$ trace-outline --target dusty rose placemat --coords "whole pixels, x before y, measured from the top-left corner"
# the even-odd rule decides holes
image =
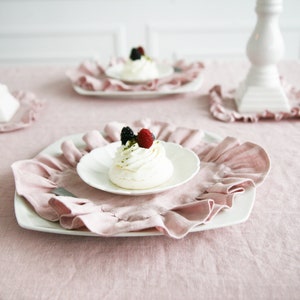
[[[220,121],[229,122],[241,121],[244,122],[256,122],[260,120],[274,120],[278,121],[288,119],[300,119],[300,90],[298,90],[294,87],[284,82],[282,82],[285,91],[290,101],[291,108],[290,112],[274,112],[267,110],[261,113],[239,113],[237,110],[234,98],[234,90],[226,92],[222,91],[221,85],[216,85],[210,89],[209,93],[210,99],[210,111],[213,116]]]
[[[117,122],[111,122],[104,128],[105,138],[97,130],[87,133],[83,137],[86,147],[78,149],[71,140],[62,143],[62,154],[55,156],[41,154],[32,159],[15,162],[12,166],[15,180],[17,193],[25,198],[37,213],[41,217],[54,222],[59,221],[62,227],[68,229],[75,229],[86,228],[92,232],[104,236],[113,236],[120,233],[155,228],[164,234],[174,238],[182,238],[196,226],[210,222],[222,209],[230,209],[236,196],[241,193],[262,183],[270,168],[270,163],[267,153],[259,146],[249,142],[242,143],[231,137],[227,137],[219,143],[208,143],[203,141],[203,131],[176,126],[162,122],[148,120],[136,121],[133,128],[147,127],[161,140],[178,143],[185,147],[192,149],[199,157],[201,161],[201,168],[198,174],[189,182],[179,187],[162,193],[143,196],[123,196],[112,194],[90,187],[81,180],[76,171],[76,166],[81,157],[93,149],[102,146],[119,139],[121,128],[125,125]],[[56,196],[50,191],[57,186],[65,188],[78,197]]]
[[[17,111],[10,121],[6,122],[0,122],[0,133],[10,132],[29,127],[37,118],[45,102],[37,98],[33,93],[24,91],[18,91],[11,94],[19,101],[20,105],[19,109]]]
[[[164,78],[152,80],[146,83],[136,84],[128,84],[120,80],[107,77],[105,73],[106,67],[95,61],[86,61],[80,64],[76,69],[68,70],[66,74],[73,84],[89,91],[151,91],[170,90],[175,89],[196,79],[204,69],[204,64],[201,62],[194,62],[188,63],[183,60],[178,60],[173,66],[176,71],[170,76]],[[108,66],[125,61],[122,59],[115,59],[110,62]]]

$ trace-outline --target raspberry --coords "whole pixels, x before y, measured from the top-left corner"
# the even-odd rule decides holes
[[[139,60],[141,57],[141,55],[137,48],[132,48],[130,55],[130,59],[133,60]]]
[[[154,139],[154,135],[147,129],[143,128],[138,132],[137,139],[138,145],[143,148],[147,148],[147,149],[151,147],[153,143]]]
[[[123,127],[121,133],[121,141],[124,146],[127,142],[127,141],[135,139],[135,135],[131,128],[127,126],[128,127]]]
[[[146,55],[145,54],[144,48],[141,46],[140,45],[137,49],[138,51],[141,55],[142,56]]]

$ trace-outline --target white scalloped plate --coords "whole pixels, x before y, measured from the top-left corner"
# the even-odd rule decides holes
[[[61,227],[58,222],[51,222],[44,219],[39,216],[36,213],[24,198],[15,193],[14,201],[15,213],[17,221],[20,227],[30,230],[52,233],[60,234],[84,236],[102,237],[92,232],[81,230],[68,230]],[[194,227],[190,232],[197,232],[207,230],[220,228],[237,224],[244,222],[249,218],[255,200],[256,188],[250,188],[243,193],[238,195],[237,195],[232,207],[227,210],[223,210],[207,223]],[[61,153],[60,146],[63,141],[72,139],[77,146],[84,146],[82,139],[83,134],[75,134],[77,135],[68,136],[61,139],[50,145],[41,152],[51,155],[57,155]],[[149,229],[149,230],[134,232],[128,232],[116,235],[116,237],[131,237],[152,236],[161,235],[163,234],[154,229]],[[203,140],[209,143],[220,141],[220,138],[216,135],[209,133],[205,133]]]
[[[78,86],[73,84],[73,88],[75,92],[81,95],[88,96],[102,97],[109,98],[135,99],[155,98],[164,96],[181,94],[195,92],[199,90],[203,83],[203,75],[201,74],[196,78],[190,82],[180,86],[178,88],[162,90],[154,91],[148,90],[150,91],[96,91],[86,90]]]

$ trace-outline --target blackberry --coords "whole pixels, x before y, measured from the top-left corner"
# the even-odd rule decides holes
[[[137,48],[132,48],[130,55],[130,59],[133,60],[137,60],[141,59],[141,54]]]
[[[121,141],[124,146],[127,142],[127,141],[135,139],[136,137],[134,133],[131,128],[127,126],[128,127],[123,127],[121,133]]]

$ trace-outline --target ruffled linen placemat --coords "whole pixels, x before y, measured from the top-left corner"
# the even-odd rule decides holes
[[[19,101],[20,105],[19,109],[17,111],[10,121],[6,122],[0,122],[0,133],[10,132],[25,128],[30,126],[36,119],[40,111],[44,105],[44,101],[38,99],[33,93],[24,91],[18,91],[11,94]]]
[[[76,171],[76,166],[81,157],[93,149],[106,145],[111,142],[119,140],[120,130],[125,124],[114,122],[109,123],[104,127],[105,138],[97,130],[84,134],[83,139],[86,147],[78,149],[71,140],[65,141],[61,144],[62,154],[55,156],[41,154],[32,159],[15,162],[12,166],[14,175],[17,193],[22,196],[28,201],[39,216],[54,222],[59,221],[60,225],[64,228],[73,230],[83,228],[102,236],[113,236],[117,234],[155,228],[160,232],[170,237],[179,239],[186,235],[196,226],[210,222],[222,209],[231,209],[235,196],[262,183],[270,168],[270,163],[267,153],[259,146],[250,142],[240,143],[236,138],[228,137],[218,143],[208,143],[203,141],[203,131],[175,126],[164,122],[145,120],[134,122],[132,129],[136,129],[143,127],[148,128],[161,140],[178,143],[185,147],[192,149],[199,157],[201,161],[201,168],[198,174],[189,182],[177,188],[157,194],[142,196],[120,196],[95,189],[82,182]],[[79,198],[51,194],[52,189],[57,187],[64,187]]]
[[[171,75],[165,78],[157,79],[141,84],[128,84],[120,80],[107,77],[105,73],[105,67],[96,61],[86,61],[80,64],[76,69],[65,72],[73,84],[89,91],[160,91],[173,90],[196,79],[204,69],[204,64],[200,62],[196,62],[188,63],[183,60],[178,60],[173,66],[176,71]],[[111,60],[108,67],[123,61],[122,59]]]
[[[210,99],[210,111],[213,117],[221,121],[228,122],[242,121],[243,122],[257,122],[260,120],[274,120],[278,121],[288,119],[300,119],[300,91],[285,82],[282,82],[282,85],[290,102],[291,108],[290,112],[274,112],[267,110],[261,113],[239,113],[237,110],[234,98],[234,90],[224,93],[220,85],[216,85],[210,89],[209,93]]]

